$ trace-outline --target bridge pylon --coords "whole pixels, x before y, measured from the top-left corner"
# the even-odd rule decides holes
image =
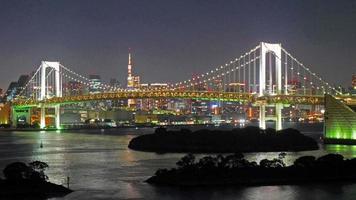
[[[281,44],[274,44],[262,42],[260,44],[260,50],[261,56],[260,60],[259,81],[259,93],[258,91],[259,96],[272,95],[278,95],[282,93],[282,59],[281,61],[282,49]],[[275,110],[276,130],[282,129],[282,111],[283,105],[278,102],[275,106]],[[260,112],[260,117],[259,124],[260,128],[265,129],[266,127],[266,109],[265,111],[266,104],[261,104],[259,112]],[[275,76],[275,81],[273,81],[273,77],[272,73],[273,69],[271,64],[272,62],[270,56],[269,65],[269,72],[270,76],[267,81],[267,53],[272,53],[275,58],[275,70],[274,68],[275,73],[274,78]],[[277,88],[274,90],[274,82]]]
[[[56,62],[42,61],[41,64],[40,68],[41,72],[40,81],[41,85],[40,86],[40,92],[39,101],[43,101],[54,96],[55,97],[62,97],[62,79],[60,75],[60,63]],[[40,105],[41,112],[40,121],[40,128],[43,129],[46,127],[46,109],[50,106],[43,103],[41,104]],[[60,105],[54,105],[55,113],[55,128],[58,129],[60,128]],[[53,81],[48,81],[49,77],[47,71],[48,67],[50,70],[54,70],[54,86],[52,85],[48,85]],[[54,88],[54,92],[50,94],[49,90],[50,86]]]

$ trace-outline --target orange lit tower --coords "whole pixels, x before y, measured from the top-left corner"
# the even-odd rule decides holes
[[[131,49],[129,48],[128,68],[127,86],[127,89],[130,90],[135,90],[139,89],[140,85],[140,77],[138,76],[134,76],[133,73],[133,65],[131,53]],[[136,107],[136,105],[137,103],[135,99],[128,99],[128,107]]]
[[[134,86],[133,82],[132,69],[132,61],[130,49],[129,48],[129,52],[128,65],[128,71],[127,84],[127,88],[129,89],[133,89],[133,84]]]

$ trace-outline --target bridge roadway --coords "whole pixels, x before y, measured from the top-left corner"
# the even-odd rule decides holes
[[[185,91],[163,90],[150,90],[138,91],[132,90],[134,91],[127,91],[107,92],[94,94],[70,96],[58,97],[53,97],[49,99],[42,100],[30,99],[24,100],[18,99],[13,102],[13,106],[20,107],[18,106],[32,107],[36,107],[40,105],[59,105],[76,103],[88,101],[113,100],[120,99],[142,99],[147,98],[160,99],[164,98],[171,99],[194,99],[218,101],[243,102],[261,104],[274,104],[278,103],[287,104],[319,105],[324,105],[324,96],[322,95],[269,95],[258,97],[257,94],[247,93],[228,92],[206,91]],[[356,105],[356,97],[346,96],[340,96],[336,98],[343,99],[348,104],[352,104]]]

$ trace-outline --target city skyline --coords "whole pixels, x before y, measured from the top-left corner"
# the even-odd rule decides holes
[[[356,18],[355,5],[354,1],[344,1],[340,3],[333,1],[312,1],[287,2],[279,1],[256,1],[247,3],[247,1],[229,1],[222,5],[217,5],[212,1],[189,1],[173,2],[155,1],[155,3],[135,1],[107,1],[101,4],[94,4],[98,1],[30,1],[0,1],[2,36],[0,40],[3,44],[0,48],[3,53],[0,60],[1,71],[0,76],[0,87],[6,89],[11,81],[15,80],[22,74],[29,74],[38,67],[41,60],[58,61],[82,74],[99,74],[106,83],[112,78],[116,78],[122,83],[126,83],[127,58],[128,48],[132,48],[132,53],[135,60],[135,73],[142,77],[142,82],[175,82],[188,79],[195,73],[200,73],[216,67],[240,55],[244,49],[248,49],[262,41],[281,43],[314,71],[330,83],[346,87],[350,86],[351,73],[356,63],[350,53],[356,50],[352,44],[356,42],[355,28],[351,24]],[[174,76],[164,76],[174,72]],[[256,15],[249,15],[253,10]]]
[[[292,199],[347,199],[356,195],[356,150],[356,60],[354,54],[356,50],[356,0],[223,0],[30,0],[0,0],[0,149],[2,176],[0,173],[0,198],[63,199]]]

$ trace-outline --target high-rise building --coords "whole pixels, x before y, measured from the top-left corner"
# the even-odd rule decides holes
[[[18,80],[17,85],[17,93],[15,94],[19,94],[19,93],[25,89],[26,85],[29,81],[30,80],[30,76],[28,75],[21,75]],[[28,96],[31,95],[26,93],[29,91],[23,91],[25,92],[22,92],[22,96]]]
[[[136,90],[140,88],[140,77],[133,74],[133,65],[131,53],[129,48],[128,70],[127,85],[127,89],[130,90]],[[128,107],[136,107],[137,103],[137,100],[133,99],[128,99]]]
[[[350,94],[354,96],[356,95],[356,74],[353,74],[352,77],[352,83],[350,88],[349,89]]]
[[[21,75],[18,80],[18,86],[19,90],[23,89],[26,85],[30,79],[30,76],[28,75]]]
[[[138,89],[140,85],[140,78],[139,76],[135,76],[133,73],[133,63],[132,59],[131,52],[129,52],[128,67],[128,71],[127,84],[127,88],[130,89]]]
[[[128,67],[128,72],[127,83],[127,87],[129,90],[132,86],[133,88],[132,68],[132,62],[131,53],[129,52]]]
[[[100,93],[101,91],[101,86],[100,88],[101,82],[101,80],[100,75],[89,75],[89,85],[90,83],[89,89],[89,93],[91,94],[96,93]]]
[[[11,82],[5,94],[4,93],[4,98],[6,101],[10,101],[14,99],[21,91],[22,94],[20,95],[25,96],[27,96],[26,91],[22,91],[24,90],[26,85],[30,79],[29,75],[21,75],[18,80],[17,82]]]
[[[16,82],[11,82],[6,92],[4,97],[6,101],[10,101],[14,99],[15,95],[16,97],[18,83]]]
[[[0,103],[4,102],[4,93],[2,88],[0,88]]]
[[[83,84],[79,82],[74,81],[70,81],[66,83],[63,87],[63,93],[66,97],[68,95],[72,96],[76,95],[80,95],[84,94],[85,88],[84,84]]]

